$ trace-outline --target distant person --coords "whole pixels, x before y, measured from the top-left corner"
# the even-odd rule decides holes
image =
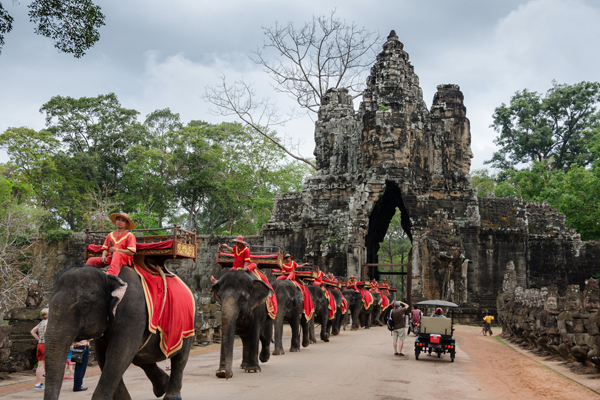
[[[71,361],[72,354],[72,350],[73,346],[71,346],[67,357],[63,379],[65,380],[70,379],[74,379],[74,367],[76,364],[75,362]]]
[[[397,300],[394,304],[394,309],[391,314],[394,326],[394,330],[392,331],[393,345],[395,355],[404,356],[402,352],[403,347],[403,343],[406,338],[406,311],[408,308],[408,304]]]
[[[445,314],[444,316],[443,314],[443,310],[442,308],[438,308],[432,313],[431,317],[437,317],[446,318]]]
[[[36,349],[36,356],[38,361],[38,365],[36,369],[36,379],[35,383],[34,390],[41,390],[45,389],[45,385],[41,382],[45,373],[45,335],[47,326],[48,312],[48,308],[43,308],[40,313],[42,320],[38,325],[31,330],[31,334],[38,342]]]
[[[484,335],[485,333],[485,332],[489,331],[491,337],[493,334],[491,328],[491,323],[494,319],[495,318],[488,313],[490,312],[487,312],[485,317],[483,318],[484,322],[484,327],[483,325],[484,331]]]
[[[85,391],[89,388],[83,386],[83,379],[85,375],[89,358],[89,349],[90,341],[86,340],[82,340],[84,341],[77,342],[73,344],[73,351],[83,351],[83,355],[82,359],[80,363],[76,363],[75,369],[75,373],[73,391],[77,392],[80,391]]]
[[[411,322],[408,329],[408,334],[410,334],[411,330],[415,331],[414,330],[413,328],[415,323],[420,323],[422,315],[423,315],[422,310],[418,309],[417,305],[414,305],[413,308],[410,313],[410,322]]]

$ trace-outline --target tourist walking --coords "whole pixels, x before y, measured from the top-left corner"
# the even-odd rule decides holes
[[[42,320],[38,325],[31,330],[31,334],[38,342],[36,349],[36,356],[38,361],[38,365],[36,369],[36,379],[35,383],[34,390],[40,390],[45,389],[45,385],[41,382],[45,373],[45,334],[47,326],[48,312],[48,308],[43,308],[40,313]]]
[[[89,347],[90,341],[85,340],[78,342],[73,343],[73,351],[72,349],[73,359],[76,361],[74,382],[73,391],[84,391],[88,389],[87,387],[83,387],[83,380],[87,367],[89,356]]]
[[[406,338],[406,311],[408,308],[408,304],[400,301],[395,301],[394,305],[394,309],[391,314],[394,326],[394,330],[392,331],[393,345],[395,355],[404,356],[402,352],[403,347],[403,343]]]

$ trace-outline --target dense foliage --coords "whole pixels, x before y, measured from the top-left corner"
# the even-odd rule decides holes
[[[270,217],[274,196],[278,193],[300,190],[308,168],[301,163],[287,161],[282,150],[262,136],[235,123],[210,124],[201,121],[181,122],[179,115],[167,109],[156,110],[140,121],[138,111],[123,107],[113,93],[90,98],[54,97],[40,108],[46,118],[46,130],[36,131],[25,127],[11,128],[0,134],[0,146],[7,151],[11,161],[2,166],[1,175],[6,182],[11,182],[11,196],[20,203],[48,213],[42,228],[49,238],[60,237],[59,229],[80,231],[86,228],[109,229],[108,214],[117,211],[129,212],[138,227],[151,228],[176,224],[208,234],[257,234]]]
[[[485,197],[491,192],[497,197],[510,197],[547,202],[566,215],[566,224],[580,233],[583,240],[600,239],[600,113],[598,107],[600,100],[600,82],[582,82],[574,85],[554,84],[545,96],[525,90],[517,92],[511,99],[510,105],[503,104],[495,110],[493,127],[501,134],[494,142],[501,147],[488,162],[497,169],[494,174],[485,169],[472,171],[473,186],[477,188],[479,196]]]

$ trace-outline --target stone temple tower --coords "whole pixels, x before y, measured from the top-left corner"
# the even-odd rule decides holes
[[[277,195],[270,223],[263,226],[264,244],[281,246],[299,260],[309,260],[338,275],[360,275],[365,272],[364,263],[378,263],[377,252],[397,209],[401,212],[403,228],[411,240],[409,287],[412,299],[444,299],[471,306],[495,308],[495,298],[502,284],[505,264],[514,262],[518,282],[522,286],[544,284],[549,274],[537,260],[547,259],[547,245],[562,253],[556,258],[569,261],[571,280],[584,280],[588,269],[594,269],[577,248],[578,235],[564,226],[564,216],[542,204],[512,199],[480,199],[472,187],[470,174],[471,152],[471,134],[463,95],[457,84],[438,85],[430,110],[426,106],[417,76],[396,34],[392,31],[372,67],[358,112],[354,110],[352,100],[346,89],[332,89],[324,96],[315,126],[315,152],[317,171],[305,180],[303,192]],[[378,272],[371,270],[372,277],[378,278]],[[595,252],[593,245],[587,253]]]

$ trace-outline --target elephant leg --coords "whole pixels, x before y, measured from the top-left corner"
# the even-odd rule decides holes
[[[169,375],[164,372],[156,363],[152,364],[144,364],[138,365],[145,373],[148,378],[151,382],[153,386],[153,392],[156,397],[160,397],[164,395],[167,391],[167,387],[169,382]]]
[[[92,398],[99,399],[130,400],[131,398],[128,393],[122,380],[123,375],[131,363],[141,343],[142,333],[140,330],[138,337],[127,337],[123,335],[113,334],[109,343],[106,344],[106,349],[104,353],[104,367],[99,381]]]
[[[316,344],[315,325],[314,321],[316,317],[317,316],[313,316],[310,321],[309,324],[309,335],[310,343],[312,344]]]
[[[282,339],[283,335],[283,321],[284,323],[283,313],[278,313],[275,320],[274,325],[274,348],[273,355],[281,355],[285,354],[283,347]],[[279,305],[280,308],[283,305]]]
[[[307,321],[305,316],[301,316],[302,339],[302,347],[308,347],[310,343],[309,332],[309,325],[310,325],[309,321]]]
[[[328,330],[328,313],[326,309],[325,311],[321,317],[321,327],[320,336],[321,340],[325,342],[329,342],[327,328]]]
[[[245,369],[249,362],[249,358],[250,350],[249,339],[247,335],[241,337],[242,341],[242,354],[243,352],[242,362],[240,366],[241,369]]]
[[[248,354],[247,363],[245,367],[245,372],[252,373],[262,372],[258,362],[258,358],[260,335],[260,321],[255,321],[254,325],[250,327],[250,331],[247,338],[248,350]]]
[[[131,399],[131,397],[126,387],[122,378],[121,378],[118,385],[116,390],[113,396],[113,400],[127,400]]]
[[[168,383],[166,395],[163,400],[181,400],[181,392],[183,375],[189,356],[189,352],[192,346],[193,341],[193,337],[184,339],[182,348],[179,353],[172,357],[171,362],[171,372]]]
[[[259,359],[262,363],[266,363],[270,358],[270,345],[272,338],[271,339],[273,329],[272,326],[272,319],[267,316],[268,320],[265,327],[262,331],[260,336],[261,350],[259,357]]]
[[[290,325],[292,333],[290,352],[296,352],[300,351],[300,322],[301,314],[295,313],[290,320]]]

